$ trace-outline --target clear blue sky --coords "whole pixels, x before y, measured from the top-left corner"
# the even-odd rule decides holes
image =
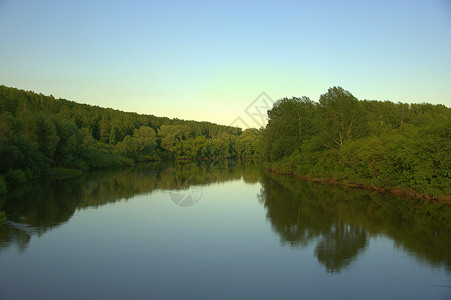
[[[441,103],[451,107],[451,0],[371,1],[78,1],[42,1],[0,0],[0,84],[43,93],[84,103],[143,113],[229,124],[264,90],[274,100],[282,97],[307,96],[315,101],[332,86],[338,85],[350,91],[359,99],[387,100],[414,103],[420,102]]]

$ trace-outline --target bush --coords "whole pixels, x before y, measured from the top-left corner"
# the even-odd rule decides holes
[[[6,177],[6,179],[10,184],[15,185],[26,183],[28,182],[24,171],[19,169],[11,169],[7,172]]]

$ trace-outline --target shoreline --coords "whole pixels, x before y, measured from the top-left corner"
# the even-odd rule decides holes
[[[288,176],[295,177],[299,179],[308,181],[326,183],[336,185],[344,186],[352,188],[357,188],[369,190],[376,192],[385,193],[390,193],[395,195],[426,200],[430,202],[437,202],[446,203],[451,205],[451,195],[447,195],[438,197],[438,196],[427,195],[400,188],[395,188],[391,189],[369,185],[360,184],[347,182],[331,179],[322,178],[316,177],[312,177],[308,175],[302,175],[291,172],[290,173],[284,172],[279,171],[268,167],[263,168],[268,171],[276,174]]]
[[[90,172],[110,170],[122,168],[127,168],[135,166],[139,164],[159,162],[170,162],[193,161],[220,160],[247,159],[255,159],[259,157],[254,157],[249,157],[185,157],[165,159],[155,159],[138,161],[134,161],[133,164],[121,166],[110,166],[98,168],[91,168],[86,170],[82,170],[73,168],[59,167],[52,167],[45,173],[40,176],[33,179],[25,183],[23,183],[13,187],[12,191],[22,185],[27,184],[33,181],[39,180],[44,178],[48,178],[54,180],[64,180],[78,177]],[[6,196],[10,192],[9,188],[4,195],[0,194],[0,196]]]
[[[312,177],[308,175],[302,175],[291,172],[282,172],[272,168],[264,167],[265,170],[276,174],[294,177],[302,180],[306,180],[314,182],[319,182],[349,187],[352,188],[357,188],[369,190],[382,193],[390,193],[395,195],[426,200],[430,202],[443,202],[451,205],[451,195],[437,196],[428,195],[401,188],[394,188],[390,189],[382,187],[378,187],[373,185],[369,185],[354,183],[331,179],[316,177]],[[137,164],[153,162],[176,161],[195,161],[216,160],[239,159],[252,159],[256,157],[241,157],[237,158],[223,157],[180,157],[182,158],[149,160],[145,161],[135,161],[133,165],[127,166],[119,166],[85,170],[85,171],[67,168],[55,168],[46,174],[38,178],[34,179],[35,180],[46,177],[62,180],[77,177],[89,172],[100,170],[104,170],[131,167]],[[58,174],[60,170],[64,174]],[[4,196],[10,192],[8,191]]]

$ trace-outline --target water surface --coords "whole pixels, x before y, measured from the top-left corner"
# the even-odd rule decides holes
[[[144,164],[128,169],[88,173],[78,178],[59,181],[43,180],[13,192],[3,205],[10,221],[8,226],[0,230],[0,299],[96,299],[100,298],[122,299],[138,298],[167,299],[180,298],[203,299],[257,298],[386,299],[451,299],[451,215],[449,206],[366,191],[303,181],[262,171],[254,161],[221,161],[207,162],[185,162],[173,164]]]

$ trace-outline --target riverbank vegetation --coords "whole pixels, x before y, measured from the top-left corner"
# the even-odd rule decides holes
[[[443,105],[394,103],[387,101],[359,100],[341,87],[332,87],[315,102],[306,97],[279,99],[268,112],[267,128],[242,130],[238,128],[205,122],[188,121],[127,112],[83,104],[8,87],[0,86],[0,195],[6,193],[8,187],[16,186],[36,178],[62,172],[65,168],[82,171],[132,165],[136,162],[158,160],[260,157],[266,167],[277,172],[342,183],[393,190],[398,189],[418,195],[447,198],[451,193],[451,109]],[[65,174],[78,172],[65,170]]]
[[[78,103],[18,89],[0,86],[0,193],[6,192],[7,187],[16,186],[42,176],[54,173],[55,168],[66,168],[84,171],[94,169],[128,166],[140,161],[148,161],[164,159],[249,157],[258,155],[259,130],[253,129],[243,131],[238,128],[205,122],[187,121],[121,111]]]
[[[261,152],[261,157],[265,162],[266,167],[277,172],[325,179],[377,188],[394,189],[403,189],[417,194],[435,197],[445,197],[451,193],[451,110],[443,105],[394,103],[387,101],[360,101],[349,92],[340,87],[333,87],[320,97],[317,103],[306,97],[298,98],[286,98],[278,100],[268,112],[269,121],[264,131]]]

